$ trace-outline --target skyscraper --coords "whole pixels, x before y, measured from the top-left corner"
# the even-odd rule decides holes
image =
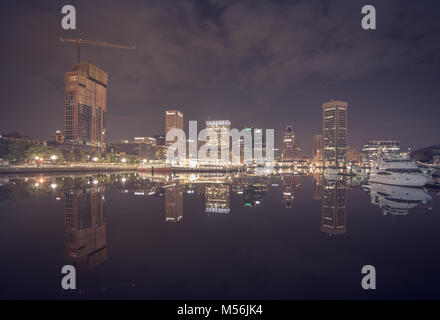
[[[71,72],[66,72],[65,77],[65,139],[69,142],[73,142],[92,146],[94,148],[102,150],[104,141],[104,113],[106,110],[106,95],[108,80],[108,74],[94,65],[84,62],[74,63]]]
[[[166,111],[165,112],[165,130],[166,128],[165,136],[170,130],[174,129],[178,129],[183,130],[184,124],[184,117],[183,113],[177,110],[168,110]],[[171,145],[174,141],[166,141],[167,145]]]
[[[299,160],[300,156],[301,149],[299,143],[299,142],[296,138],[293,130],[293,126],[289,125],[288,125],[285,130],[283,134],[282,141],[282,161],[290,161]]]
[[[315,135],[313,141],[313,161],[315,162],[319,162],[323,160],[323,136],[321,135]]]
[[[329,165],[335,165],[339,167],[343,167],[346,159],[347,145],[347,113],[348,103],[341,101],[331,101],[323,104],[323,160],[326,166]]]
[[[215,120],[213,121],[206,121],[206,130],[208,131],[208,135],[206,141],[206,145],[210,146],[213,150],[217,145],[217,159],[208,159],[211,164],[225,165],[230,164],[230,149],[229,134],[231,123],[229,120]],[[217,134],[217,141],[212,140],[209,136],[209,132]],[[222,149],[225,154],[222,154]]]

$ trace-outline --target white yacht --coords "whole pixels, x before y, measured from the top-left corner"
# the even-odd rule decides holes
[[[324,174],[327,175],[337,175],[339,172],[338,168],[335,166],[329,166],[324,169]]]
[[[369,182],[381,183],[383,184],[413,187],[422,187],[431,179],[421,171],[417,164],[409,160],[408,155],[400,155],[383,159],[373,165],[370,171]]]
[[[371,183],[369,186],[370,189],[371,203],[380,207],[383,211],[384,215],[390,214],[395,215],[407,215],[409,210],[416,207],[421,207],[430,208],[430,202],[432,198],[423,188],[416,188],[396,186]]]

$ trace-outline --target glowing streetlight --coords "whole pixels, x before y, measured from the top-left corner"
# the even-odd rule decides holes
[[[57,160],[58,157],[56,155],[52,155],[51,154],[50,159],[53,161]]]
[[[93,180],[93,184],[96,184],[94,185],[98,184],[98,180]]]
[[[127,160],[124,158],[122,158],[121,161],[122,163],[126,163]]]
[[[94,162],[98,161],[98,158],[97,157],[93,157],[92,159]]]
[[[56,189],[57,188],[57,184],[53,183],[52,185],[51,183],[51,187],[52,189]]]
[[[34,159],[37,161],[40,159],[39,156],[35,156]]]
[[[124,177],[121,179],[123,183],[126,182],[126,178]]]

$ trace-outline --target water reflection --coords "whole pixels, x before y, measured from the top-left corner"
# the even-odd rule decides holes
[[[425,189],[410,188],[367,183],[363,177],[325,176],[321,173],[309,174],[297,174],[285,172],[268,176],[258,176],[244,173],[222,174],[217,173],[166,175],[153,175],[146,173],[90,174],[39,176],[16,176],[2,177],[0,181],[0,201],[11,200],[17,201],[32,198],[38,199],[49,195],[64,202],[65,228],[65,261],[83,268],[91,269],[108,260],[107,241],[107,224],[105,220],[105,202],[106,194],[111,191],[119,191],[123,196],[150,197],[160,197],[164,204],[164,222],[169,223],[184,223],[185,208],[184,201],[187,197],[199,197],[202,204],[204,199],[204,215],[226,215],[242,208],[253,208],[264,207],[264,212],[270,217],[275,201],[265,206],[265,198],[275,194],[279,205],[285,208],[294,208],[304,179],[312,179],[312,198],[321,201],[320,226],[315,226],[329,236],[343,235],[347,233],[347,211],[348,193],[353,189],[363,190],[369,193],[371,200],[371,212],[377,207],[386,215],[407,215],[412,209],[419,208],[430,209],[432,197]]]
[[[293,174],[282,174],[281,176],[283,187],[283,201],[285,208],[290,208],[292,207],[295,196],[299,190],[300,186],[300,185],[298,181],[298,177]]]
[[[171,185],[166,186],[165,191],[165,220],[168,222],[179,222],[183,220],[183,194],[182,187],[178,182]]]
[[[388,215],[403,216],[408,214],[410,209],[412,209],[418,206],[430,209],[430,202],[432,198],[424,189],[387,185],[372,183],[369,186],[371,199],[371,203],[378,206],[382,209],[384,215]]]
[[[107,226],[104,220],[104,203],[103,188],[90,188],[86,189],[78,189],[63,193],[65,202],[65,221],[66,261],[80,268],[92,268],[104,262],[107,258]]]
[[[322,206],[321,227],[321,231],[328,234],[329,236],[336,235],[341,235],[346,233],[347,210],[346,187],[346,183],[344,179],[330,180],[324,178],[322,188]]]

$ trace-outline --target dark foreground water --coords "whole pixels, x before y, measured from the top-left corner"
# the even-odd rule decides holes
[[[417,189],[369,185],[362,181],[346,179],[328,180],[319,175],[307,176],[280,174],[268,177],[217,174],[165,176],[142,175],[125,173],[106,175],[0,177],[0,298],[39,298],[85,299],[94,298],[192,299],[267,299],[440,298],[440,197],[433,192]],[[68,264],[75,266],[77,271],[77,290],[68,292],[61,288],[61,267]],[[361,286],[361,270],[364,265],[374,265],[377,275],[377,290],[364,291]]]

